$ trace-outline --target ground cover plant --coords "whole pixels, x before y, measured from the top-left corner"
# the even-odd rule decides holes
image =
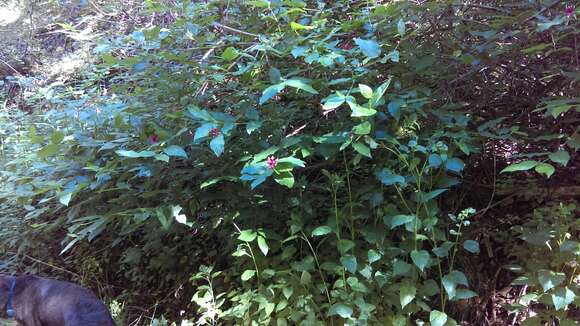
[[[148,1],[130,4],[111,1],[51,5],[71,10],[29,40],[38,56],[77,63],[72,71],[48,73],[42,62],[25,71],[2,59],[0,204],[2,208],[0,252],[7,271],[26,271],[72,279],[98,289],[107,300],[120,324],[305,325],[571,325],[578,321],[579,286],[578,155],[579,142],[578,32],[576,3],[557,1],[255,1]],[[63,56],[47,53],[48,44],[58,44]]]

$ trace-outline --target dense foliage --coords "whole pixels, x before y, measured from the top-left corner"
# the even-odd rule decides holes
[[[503,2],[499,1],[273,1],[257,0],[164,4],[149,0],[137,25],[125,34],[118,31],[92,45],[93,60],[77,72],[72,82],[41,82],[21,76],[6,78],[5,85],[18,84],[26,95],[26,105],[36,109],[31,116],[6,103],[1,118],[3,215],[0,246],[13,269],[34,256],[58,261],[80,280],[98,279],[107,295],[117,301],[155,306],[155,313],[176,319],[180,310],[197,324],[306,325],[405,325],[409,324],[454,325],[463,320],[479,325],[492,324],[484,308],[501,283],[518,298],[502,307],[507,319],[530,325],[573,323],[571,314],[580,300],[578,257],[580,250],[577,199],[580,96],[578,84],[578,29],[574,5],[556,1]],[[139,315],[128,306],[118,319]],[[565,189],[563,194],[546,194],[548,188]],[[78,35],[73,24],[62,25],[72,35]]]

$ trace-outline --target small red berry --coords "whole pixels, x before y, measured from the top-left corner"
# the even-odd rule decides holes
[[[220,131],[218,128],[214,128],[210,130],[209,135],[213,138],[214,138],[220,135],[221,132]]]
[[[158,143],[160,141],[160,137],[156,134],[153,134],[149,136],[149,142],[153,144]]]

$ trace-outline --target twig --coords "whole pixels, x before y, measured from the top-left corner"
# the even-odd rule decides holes
[[[255,37],[259,37],[259,35],[247,32],[237,29],[224,25],[220,23],[215,22],[213,25],[214,27],[218,27],[233,32],[249,36]]]
[[[22,76],[22,74],[17,70],[5,61],[0,58],[0,62],[7,66],[9,68],[14,72],[20,76]]]
[[[24,257],[29,259],[33,261],[52,268],[58,270],[68,273],[76,277],[80,278],[80,275],[65,269],[37,259],[30,256],[26,254],[24,254]]]

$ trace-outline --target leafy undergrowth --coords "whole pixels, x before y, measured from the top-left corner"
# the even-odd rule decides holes
[[[130,9],[123,3],[92,1],[38,35],[38,44],[62,43],[63,53],[45,54],[36,74],[11,76],[4,79],[1,134],[0,252],[7,271],[31,272],[71,280],[93,288],[108,302],[119,324],[163,324],[332,325],[569,325],[578,319],[579,290],[578,149],[580,143],[576,12],[573,4],[444,1],[402,2],[336,1],[262,1],[189,3],[147,1]]]

